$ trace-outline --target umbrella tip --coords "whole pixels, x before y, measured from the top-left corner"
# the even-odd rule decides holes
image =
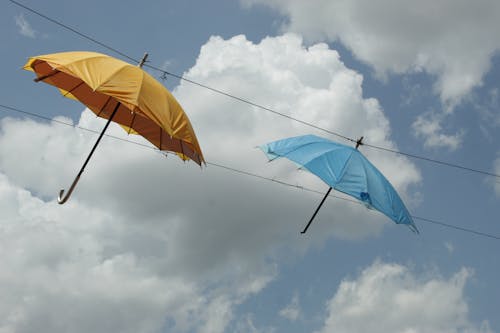
[[[356,147],[354,148],[358,149],[359,146],[364,144],[363,143],[362,141],[364,137],[362,135],[356,142]]]
[[[147,59],[148,55],[147,51],[145,54],[144,52],[144,55],[138,66],[141,68],[142,68]]]

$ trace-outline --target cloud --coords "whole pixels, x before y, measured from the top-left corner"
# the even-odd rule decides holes
[[[353,138],[364,136],[366,141],[378,145],[395,148],[395,143],[390,140],[391,131],[389,123],[376,99],[363,97],[362,88],[363,77],[358,73],[345,67],[336,51],[329,49],[326,44],[317,44],[305,48],[300,37],[292,33],[273,38],[266,38],[258,44],[253,44],[242,36],[236,36],[227,41],[215,36],[202,48],[195,67],[186,73],[186,77],[201,82],[209,82],[212,86],[267,107]],[[312,133],[327,137],[325,133],[285,119],[255,107],[246,105],[184,82],[175,91],[183,105],[197,118],[200,125],[197,129],[206,144],[207,156],[211,156],[213,160],[226,160],[231,164],[247,168],[262,162],[261,153],[257,150],[246,152],[256,154],[254,158],[233,158],[229,161],[226,156],[234,156],[243,147],[252,147],[284,137]],[[403,193],[410,183],[420,182],[420,174],[408,160],[380,154],[371,150],[363,150]],[[294,170],[291,175],[283,174],[305,182],[311,183],[306,172],[299,175]],[[288,163],[279,164],[281,170],[274,170],[274,163],[265,166],[275,175],[282,170],[290,170]],[[220,138],[237,136],[239,140],[220,142]],[[205,111],[207,104],[212,112]],[[193,94],[202,98],[192,98]],[[342,140],[332,136],[332,140]],[[216,117],[213,112],[218,112]]]
[[[434,79],[433,90],[440,97],[443,113],[450,114],[474,89],[483,86],[483,78],[491,66],[491,59],[500,49],[500,42],[496,33],[500,28],[500,2],[493,0],[483,0],[472,2],[465,0],[450,0],[438,1],[428,0],[415,2],[410,0],[398,1],[384,0],[380,1],[360,0],[314,0],[310,1],[294,0],[239,0],[246,6],[259,4],[276,9],[286,18],[282,26],[283,31],[300,33],[310,41],[339,41],[358,59],[373,68],[377,77],[384,80],[392,74],[405,75],[424,72]],[[433,132],[432,136],[426,138],[425,145],[455,149],[461,136]]]
[[[478,325],[472,324],[468,318],[468,307],[464,292],[465,284],[472,274],[470,270],[464,268],[448,279],[429,273],[419,276],[402,265],[376,262],[362,271],[356,279],[346,279],[342,282],[333,298],[328,301],[327,308],[327,316],[323,328],[318,332],[357,332],[390,333],[394,332],[423,333],[453,332],[488,333],[492,332],[487,321]]]
[[[232,328],[231,332],[238,333],[276,333],[277,329],[274,327],[270,327],[260,328],[256,327],[253,321],[254,320],[253,315],[246,315],[235,323],[234,327]]]
[[[299,298],[298,294],[294,294],[294,295],[291,301],[286,307],[281,310],[280,309],[279,315],[291,321],[296,321],[299,317],[301,313],[301,310],[299,302]]]
[[[450,254],[453,254],[454,250],[455,252],[455,247],[452,242],[447,241],[447,242],[444,243],[445,248],[447,249]]]
[[[182,332],[194,329],[200,332],[221,332],[232,318],[232,308],[253,293],[257,292],[274,277],[274,269],[263,264],[253,268],[249,259],[238,267],[233,263],[228,266],[229,262],[237,261],[242,257],[226,258],[214,263],[222,272],[212,271],[207,267],[184,269],[181,261],[191,257],[178,253],[191,250],[193,256],[199,257],[203,254],[191,243],[183,246],[171,241],[170,237],[182,237],[181,232],[170,232],[171,227],[175,230],[176,218],[162,212],[152,213],[150,218],[135,219],[130,210],[120,211],[103,207],[113,201],[101,189],[94,187],[92,195],[107,203],[99,207],[85,200],[85,181],[80,188],[83,199],[76,196],[63,208],[53,201],[45,202],[35,197],[9,180],[4,174],[0,174],[0,197],[2,213],[0,228],[0,254],[5,258],[0,275],[0,282],[4,287],[0,292],[0,315],[3,319],[0,325],[0,331],[36,332],[40,331],[103,332],[115,331],[126,332],[159,332],[166,318],[173,322],[168,331]],[[90,172],[84,178],[91,182]],[[134,153],[124,148],[123,153]],[[201,262],[209,256],[195,260]],[[196,265],[196,261],[184,265]],[[119,155],[108,155],[115,159]]]
[[[232,308],[252,294],[259,291],[276,275],[274,263],[267,265],[258,258],[244,258],[245,245],[238,248],[231,241],[233,229],[228,227],[227,233],[216,230],[225,240],[217,247],[209,228],[217,228],[217,221],[200,226],[204,221],[203,217],[190,216],[191,204],[179,204],[188,201],[189,190],[180,197],[175,193],[193,178],[169,173],[165,158],[149,150],[105,139],[86,171],[71,200],[63,207],[54,202],[58,189],[69,184],[96,136],[68,127],[4,118],[1,129],[1,149],[6,155],[2,160],[0,184],[2,208],[1,237],[1,254],[10,260],[4,260],[0,282],[4,287],[0,293],[0,317],[9,319],[0,324],[0,330],[29,332],[40,331],[106,332],[110,330],[124,332],[159,332],[166,318],[173,322],[169,331],[182,332],[194,329],[201,332],[206,328],[220,333],[232,318]],[[102,121],[86,111],[79,122],[80,126],[96,129],[102,125]],[[200,174],[200,169],[187,166],[188,172]],[[208,239],[194,246],[190,239]],[[172,161],[180,171],[184,166],[181,161]],[[17,173],[18,165],[28,165],[23,172]],[[203,214],[204,209],[193,201],[193,205]],[[114,133],[120,135],[122,130],[115,126]],[[179,178],[177,183],[164,175]],[[144,172],[152,177],[137,177]],[[145,196],[136,197],[139,192],[149,194]],[[156,177],[162,177],[163,181],[157,183]],[[212,201],[204,206],[211,207]]]
[[[15,19],[16,25],[20,28],[19,33],[23,35],[24,36],[31,38],[35,38],[37,34],[37,32],[32,28],[30,24],[25,18],[23,14],[21,14],[15,17]]]
[[[452,135],[443,134],[442,123],[446,117],[442,114],[429,113],[418,116],[412,126],[416,137],[424,139],[424,146],[430,148],[446,148],[452,151],[457,150],[461,145],[463,141],[464,131],[460,131]]]
[[[5,175],[0,175],[0,194],[2,205],[0,253],[4,259],[0,276],[0,282],[4,287],[0,292],[0,315],[3,319],[0,325],[0,331],[11,332],[61,331],[82,332],[88,331],[103,332],[111,330],[125,332],[153,332],[158,330],[166,313],[178,314],[182,319],[183,309],[198,309],[201,305],[195,288],[191,283],[172,276],[160,275],[154,272],[154,267],[143,263],[146,258],[123,242],[123,236],[128,233],[121,220],[101,210],[74,202],[63,210],[54,202],[46,203],[34,197],[28,192],[15,186]]]
[[[500,43],[495,33],[500,27],[500,3],[493,0],[483,0],[472,3],[465,0],[449,0],[437,2],[430,0],[416,2],[408,0],[395,2],[388,0],[374,2],[367,0],[339,0],[335,1],[323,0],[306,1],[294,0],[241,0],[245,5],[262,4],[275,8],[288,18],[283,28],[288,31],[300,32],[313,41],[324,40],[339,41],[349,48],[357,58],[372,66],[381,77],[391,73],[401,74],[424,71],[436,77],[435,88],[444,103],[453,106],[466,94],[482,84],[482,77],[490,69],[490,58],[500,47]]]
[[[331,237],[354,238],[368,237],[381,232],[384,225],[392,225],[383,215],[339,200],[327,200],[308,240],[297,239],[297,233],[317,203],[319,196],[233,173],[210,164],[203,170],[193,163],[185,163],[173,155],[166,158],[150,149],[105,137],[86,169],[71,199],[61,207],[55,201],[60,188],[68,187],[97,136],[73,127],[5,117],[0,123],[0,207],[3,213],[0,222],[0,252],[4,259],[0,273],[0,317],[8,318],[0,323],[0,331],[38,332],[43,331],[97,332],[224,331],[234,320],[234,308],[267,286],[278,275],[280,259],[289,256],[295,257]],[[192,79],[353,137],[363,135],[374,144],[397,148],[390,138],[390,125],[375,99],[363,99],[360,75],[344,66],[336,53],[322,43],[305,48],[300,38],[292,34],[252,43],[242,35],[226,40],[214,36],[202,47],[196,63],[185,75]],[[284,161],[270,164],[255,146],[281,137],[308,133],[312,130],[183,81],[173,92],[188,113],[208,161],[320,189],[327,188],[320,180]],[[418,169],[404,157],[365,151],[405,197],[410,197],[409,187],[421,181]],[[105,122],[86,110],[76,125],[99,131]],[[119,126],[111,125],[108,133],[146,144],[141,138],[126,135]]]

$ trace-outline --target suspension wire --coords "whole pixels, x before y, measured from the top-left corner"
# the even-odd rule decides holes
[[[245,171],[219,164],[206,162],[208,165],[212,165],[221,168],[237,173],[248,176],[274,182],[286,186],[303,190],[321,195],[324,195],[324,192],[312,189],[298,185],[291,184],[286,182],[263,176],[253,173]],[[435,220],[412,215],[409,215],[414,219],[453,229],[477,235],[494,239],[500,240],[500,236],[495,235],[478,231],[471,229],[453,225]],[[358,201],[351,199],[335,195],[330,194],[327,196],[333,198],[343,200],[354,204],[365,205]]]
[[[418,159],[433,163],[464,170],[498,178],[500,178],[500,175],[495,173],[489,172],[483,170],[475,169],[468,167],[448,162],[437,160],[422,156],[416,155],[409,153],[399,151],[383,147],[373,145],[365,143],[361,144],[365,146],[371,148],[402,155],[406,156],[411,158]]]
[[[159,71],[166,75],[168,75],[187,82],[209,90],[244,103],[272,113],[277,115],[313,128],[341,138],[348,141],[355,142],[357,141],[353,139],[336,132],[326,129],[300,119],[272,109],[261,105],[251,101],[231,94],[223,91],[192,80],[180,75],[172,73],[151,65],[146,65],[144,66],[154,70]]]
[[[243,98],[233,95],[229,93],[192,80],[187,78],[182,75],[176,74],[148,64],[143,66],[161,72],[163,77],[168,75],[200,87],[258,108],[299,123],[335,136],[354,143],[358,141],[336,132],[329,130],[292,116],[285,114]],[[140,61],[110,46],[59,21],[41,13],[15,0],[7,0],[12,3],[33,13],[55,24],[76,34],[81,37],[99,45],[135,63]],[[383,151],[401,155],[449,167],[455,168],[498,178],[500,178],[500,174],[490,172],[468,167],[453,163],[438,160],[410,153],[408,153],[365,143],[361,143],[365,146]]]
[[[207,165],[210,165],[236,173],[256,178],[263,180],[274,182],[278,184],[297,189],[321,195],[324,195],[324,192],[305,187],[299,185],[293,184],[272,178],[263,176],[258,174],[238,169],[220,164],[211,162],[207,162]],[[363,205],[358,201],[340,196],[330,194],[329,197],[353,203]]]
[[[276,183],[284,186],[318,194],[323,195],[325,194],[320,191],[298,185],[293,184],[247,171],[242,170],[218,163],[208,161],[206,164],[238,174]],[[452,229],[484,237],[500,240],[500,236],[475,230],[454,225],[422,217],[409,215],[414,219]],[[0,104],[0,108],[19,113],[32,117],[34,117],[58,124],[67,126],[97,134],[101,133],[99,131],[90,129],[47,117],[34,113],[25,111],[18,108]],[[105,133],[104,136],[127,143],[134,144],[141,147],[146,148],[152,151],[166,154],[165,152],[159,151],[156,147],[146,144],[126,139]],[[329,197],[345,201],[356,204],[363,205],[359,201],[344,197],[330,194]]]
[[[62,23],[59,21],[41,13],[41,12],[35,10],[17,1],[13,0],[7,0],[14,4],[27,10],[32,13],[37,15],[57,25],[78,35],[81,37],[101,46],[115,53],[120,55],[125,58],[126,58],[134,63],[139,63],[140,60],[133,58],[122,52],[106,44],[101,42],[96,39],[89,36],[67,25]]]
[[[100,134],[101,131],[94,130],[70,123],[47,117],[35,113],[29,112],[13,107],[1,104],[0,103],[0,107],[11,111],[27,115],[31,117],[39,118],[44,120],[62,125],[68,126],[96,134]],[[150,148],[153,150],[157,150],[149,145],[148,145],[118,137],[110,134],[105,134],[105,136],[121,141],[131,143],[148,148]]]
[[[449,224],[434,220],[416,216],[412,216],[412,218],[422,221],[438,225],[445,227],[450,228],[469,233],[494,239],[500,240],[500,236],[482,232],[471,229],[458,226]]]

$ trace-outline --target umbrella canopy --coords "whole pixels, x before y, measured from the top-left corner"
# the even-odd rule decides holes
[[[359,200],[369,207],[380,211],[396,223],[408,225],[413,231],[418,232],[413,220],[399,195],[390,183],[375,166],[371,163],[355,148],[312,135],[307,135],[279,140],[266,144],[260,147],[271,160],[281,157],[285,157],[298,164],[320,178],[332,188],[349,195]]]
[[[168,90],[160,83],[140,67],[146,59],[147,53],[139,66],[135,66],[115,58],[103,54],[92,52],[64,52],[31,57],[25,65],[24,69],[35,72],[37,76],[35,82],[42,81],[58,88],[63,96],[80,101],[98,116],[108,120],[98,139],[65,198],[61,198],[65,190],[60,191],[59,203],[63,203],[67,200],[94,151],[111,121],[118,123],[130,134],[137,134],[142,136],[162,151],[174,152],[184,160],[190,159],[200,165],[204,162],[204,158],[191,123],[180,105]]]
[[[36,81],[42,81],[58,88],[63,96],[80,101],[98,116],[106,119],[110,118],[115,108],[119,103],[117,111],[112,120],[121,125],[130,133],[141,135],[162,151],[171,151],[177,153],[183,160],[190,159],[200,165],[204,160],[200,147],[190,121],[180,105],[168,90],[160,83],[150,75],[139,67],[103,54],[92,52],[64,52],[31,57],[23,68],[35,72],[37,76]]]

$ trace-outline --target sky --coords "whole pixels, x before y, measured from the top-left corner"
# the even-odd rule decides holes
[[[277,0],[151,1],[40,1],[23,0],[22,4],[73,29],[69,30],[8,0],[1,2],[0,38],[1,44],[0,147],[0,332],[236,332],[240,333],[327,332],[485,333],[500,332],[500,263],[495,254],[500,250],[500,176],[500,163],[500,80],[500,2],[492,0],[464,1]],[[190,118],[208,164],[203,167],[148,148],[148,143],[112,124],[107,133],[125,140],[104,137],[68,203],[58,206],[57,191],[70,185],[98,135],[82,129],[100,131],[106,122],[75,101],[64,98],[52,86],[33,82],[33,73],[21,69],[30,56],[76,50],[101,52],[126,60],[110,48],[137,60],[148,51],[148,64],[253,103],[249,104],[152,69],[145,68],[171,91]],[[313,134],[351,145],[343,139],[290,119],[292,117],[372,145],[482,171],[474,172],[361,145],[360,149],[396,188],[414,217],[420,235],[377,212],[347,200],[340,192],[328,198],[305,236],[300,233],[329,186],[287,160],[270,161],[255,147],[285,137]],[[498,238],[462,231],[449,226],[478,231]],[[288,116],[282,117],[255,104]]]

